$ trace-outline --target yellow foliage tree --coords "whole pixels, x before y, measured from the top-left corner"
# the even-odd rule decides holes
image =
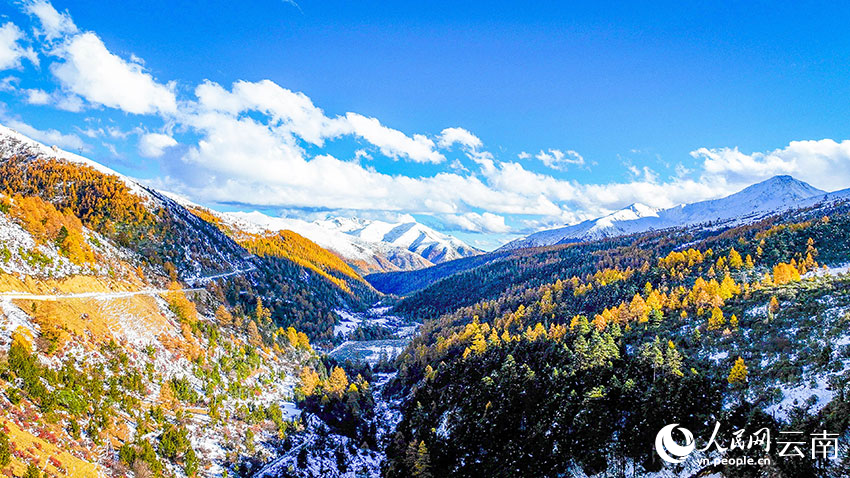
[[[183,292],[179,283],[172,281],[168,286],[169,292],[165,295],[170,309],[177,317],[181,323],[194,324],[197,320],[197,310],[195,304],[187,298]]]
[[[745,383],[747,380],[748,372],[747,367],[743,358],[739,357],[735,362],[729,374],[727,379],[730,384],[738,384]]]
[[[773,269],[773,281],[775,285],[780,285],[795,281],[799,281],[801,277],[797,268],[793,264],[779,263]]]
[[[635,294],[632,300],[629,305],[629,314],[632,320],[636,320],[640,323],[646,322],[648,319],[649,310],[645,301],[639,294]]]
[[[349,383],[348,377],[343,369],[339,367],[334,367],[328,380],[326,389],[329,394],[340,398],[348,387]]]
[[[775,296],[772,296],[769,302],[769,311],[774,314],[778,312],[780,307],[778,300]]]
[[[717,330],[721,328],[725,324],[725,320],[724,315],[721,309],[715,306],[712,310],[711,315],[708,321],[708,330]]]
[[[251,345],[256,346],[260,346],[263,342],[256,323],[253,319],[248,321],[247,330],[248,340]]]
[[[728,266],[732,269],[739,269],[743,267],[744,263],[742,259],[740,254],[733,247],[730,251],[728,261]]]
[[[233,317],[231,313],[227,309],[224,305],[220,305],[216,310],[215,315],[216,321],[220,326],[225,327],[230,327],[233,323]]]
[[[314,392],[320,381],[318,374],[311,368],[307,367],[304,367],[300,375],[300,381],[301,383],[300,388],[302,392],[305,396],[311,396]]]

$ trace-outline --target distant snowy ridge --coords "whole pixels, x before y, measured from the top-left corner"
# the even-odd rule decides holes
[[[269,231],[291,230],[332,251],[363,272],[419,269],[438,263],[479,254],[480,251],[451,236],[443,234],[416,222],[389,223],[389,222],[337,217],[313,222],[290,218],[274,217],[255,211],[251,212],[218,213],[220,217],[230,225],[240,230],[257,233]]]
[[[646,217],[657,217],[659,210],[639,203],[635,203],[627,207],[602,217],[561,228],[543,231],[513,241],[501,247],[500,250],[515,249],[550,245],[559,243],[567,239],[586,240],[598,239],[630,233],[629,228],[629,222]]]
[[[850,198],[850,190],[828,193],[787,175],[774,177],[746,188],[739,192],[723,198],[682,205],[660,211],[638,203],[600,218],[560,228],[538,232],[505,244],[499,250],[508,250],[606,238],[674,227],[721,223],[729,225],[750,223],[771,214],[813,205],[823,202]]]

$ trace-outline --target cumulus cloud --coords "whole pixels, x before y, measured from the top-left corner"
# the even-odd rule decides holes
[[[787,147],[767,152],[743,153],[737,148],[701,148],[690,153],[692,157],[703,160],[703,175],[717,180],[722,178],[724,182],[735,185],[747,185],[780,174],[788,174],[821,188],[829,190],[842,189],[850,186],[850,139],[839,142],[830,139],[823,140],[793,141]]]
[[[67,35],[77,33],[78,29],[67,12],[59,13],[52,5],[49,1],[41,0],[36,1],[28,1],[24,3],[24,10],[31,15],[35,16],[41,22],[41,28],[37,33],[42,35],[49,41],[61,38]]]
[[[29,89],[25,91],[27,103],[35,105],[45,105],[49,103],[51,99],[50,95],[46,91],[39,89]]]
[[[575,151],[571,150],[567,150],[549,149],[548,152],[541,150],[535,157],[539,160],[546,166],[552,169],[566,171],[569,165],[574,165],[582,166],[586,163],[582,155]]]
[[[141,136],[139,143],[139,154],[145,157],[152,158],[160,157],[165,153],[165,149],[176,146],[178,143],[174,138],[168,135],[159,133],[148,133]]]
[[[339,121],[328,118],[320,108],[316,107],[306,95],[286,89],[269,80],[263,80],[258,82],[236,81],[229,92],[217,83],[207,81],[198,86],[195,91],[199,109],[203,111],[225,113],[235,116],[245,112],[256,111],[267,115],[271,124],[280,131],[296,136],[313,145],[323,146],[325,140],[342,134],[345,128]]]
[[[395,159],[407,158],[415,162],[428,163],[439,163],[445,160],[445,157],[434,149],[435,145],[432,140],[421,134],[414,134],[411,138],[400,131],[382,125],[377,118],[366,117],[356,113],[348,113],[344,116],[351,132],[378,147],[382,154]]]
[[[505,217],[487,212],[481,214],[474,212],[455,215],[446,215],[442,218],[448,223],[459,227],[463,230],[472,232],[493,233],[505,233],[510,231],[510,227],[505,224]]]
[[[25,48],[20,43],[24,36],[21,30],[13,23],[8,22],[0,26],[0,70],[5,70],[21,67],[21,58],[26,58],[34,64],[38,65],[38,57],[32,48]]]
[[[92,103],[119,109],[133,114],[176,113],[177,103],[172,85],[164,85],[157,82],[140,64],[126,61],[108,50],[99,37],[93,33],[87,32],[72,37],[52,51],[53,53],[65,61],[51,65],[51,70],[64,88]]]
[[[455,144],[459,144],[468,149],[477,149],[483,146],[483,142],[476,136],[466,129],[457,127],[443,129],[438,138],[438,145],[442,148],[448,148]]]
[[[286,89],[269,80],[263,80],[258,82],[236,81],[230,91],[213,82],[205,82],[196,88],[198,105],[202,112],[207,111],[236,115],[253,110],[268,115],[269,122],[279,134],[296,137],[316,146],[323,146],[325,141],[345,135],[358,136],[376,147],[387,157],[425,163],[440,163],[446,158],[436,150],[434,141],[421,134],[407,135],[400,131],[383,125],[378,119],[350,112],[342,116],[330,118],[304,94]]]

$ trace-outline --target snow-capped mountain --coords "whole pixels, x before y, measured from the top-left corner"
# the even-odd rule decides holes
[[[806,183],[786,175],[774,177],[746,188],[739,192],[723,198],[682,205],[662,210],[657,210],[637,203],[603,217],[556,229],[541,231],[505,244],[499,250],[508,250],[598,239],[667,228],[712,223],[744,223],[751,222],[770,214],[814,204],[823,200],[835,199],[847,195],[842,191],[829,194]]]
[[[628,226],[630,221],[646,217],[656,217],[659,210],[640,203],[635,203],[627,207],[597,219],[587,220],[577,224],[555,229],[542,231],[532,234],[524,238],[517,239],[503,246],[502,250],[542,246],[556,244],[569,239],[591,240],[625,234],[629,234]]]
[[[250,212],[221,213],[220,217],[238,229],[248,232],[258,233],[266,231],[291,230],[336,253],[354,267],[364,273],[371,272],[420,269],[441,262],[479,254],[478,250],[453,237],[442,234],[416,222],[395,223],[340,217],[311,222],[291,218],[273,217],[256,211]]]
[[[363,240],[369,243],[384,243],[413,252],[433,263],[439,263],[479,254],[480,251],[451,236],[440,233],[415,221],[392,223],[374,220],[366,220],[354,218],[335,218],[317,222],[319,225],[328,229],[340,231]]]

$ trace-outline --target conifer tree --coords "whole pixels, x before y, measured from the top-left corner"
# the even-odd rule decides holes
[[[314,392],[320,381],[319,377],[315,370],[308,367],[304,367],[300,375],[300,381],[301,383],[300,388],[302,393],[306,396],[311,396]]]
[[[251,345],[258,346],[262,344],[262,337],[259,332],[256,322],[253,320],[249,320],[247,328],[248,340]]]
[[[772,296],[769,303],[769,310],[771,314],[775,314],[779,311],[780,305],[777,298],[774,296]]]
[[[344,370],[340,367],[334,367],[327,382],[327,390],[329,394],[340,398],[348,387],[349,383],[348,378]]]
[[[729,268],[734,269],[738,269],[742,268],[744,264],[740,254],[733,247],[729,254],[728,264]]]
[[[215,313],[216,320],[219,325],[223,327],[227,327],[233,324],[233,317],[231,313],[227,309],[224,305],[220,305],[217,309]]]
[[[727,379],[729,383],[733,385],[738,384],[742,384],[747,381],[748,371],[745,363],[742,357],[739,357],[735,362],[729,374]]]
[[[708,330],[717,330],[721,328],[725,323],[725,319],[722,310],[718,307],[714,307],[712,310],[711,315],[708,322]]]
[[[682,364],[682,357],[676,348],[675,344],[671,341],[669,341],[665,353],[665,367],[668,371],[670,373],[681,378],[684,374],[681,370]]]

